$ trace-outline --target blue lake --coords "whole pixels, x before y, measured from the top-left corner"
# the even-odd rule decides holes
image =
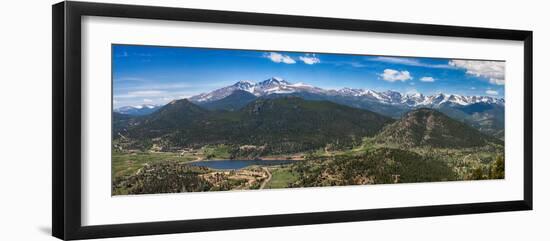
[[[254,165],[263,166],[269,166],[289,164],[297,162],[293,160],[212,160],[210,161],[200,161],[191,163],[188,165],[206,167],[214,169],[223,169],[230,170],[239,169]]]

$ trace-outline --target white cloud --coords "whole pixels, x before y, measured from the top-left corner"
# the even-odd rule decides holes
[[[393,82],[397,81],[401,81],[405,82],[405,81],[413,79],[409,72],[407,71],[401,71],[390,69],[385,69],[383,73],[379,75],[386,81]]]
[[[301,56],[298,58],[306,64],[311,65],[315,64],[320,63],[320,59],[315,56],[315,54],[306,54],[305,56]]]
[[[421,78],[420,77],[420,81],[425,82],[435,82],[435,79],[432,77],[425,76]]]
[[[494,90],[486,90],[486,92],[485,93],[489,95],[498,95],[499,94],[498,91]]]
[[[269,54],[265,54],[264,57],[265,57],[276,63],[294,64],[296,62],[292,57],[278,53],[274,52],[270,52]]]
[[[375,61],[388,63],[405,65],[412,66],[417,66],[421,67],[434,68],[447,69],[452,68],[452,67],[446,64],[430,64],[422,62],[418,59],[401,57],[377,57],[372,59],[370,59]]]
[[[367,67],[367,65],[357,62],[351,62],[349,63],[352,67],[359,68]]]
[[[455,67],[465,69],[467,74],[473,75],[478,77],[482,77],[488,80],[491,84],[500,85],[504,85],[505,81],[505,62],[493,61],[484,61],[462,60],[451,60],[448,65]]]
[[[146,103],[151,103],[154,101],[150,99],[143,99],[143,102]]]

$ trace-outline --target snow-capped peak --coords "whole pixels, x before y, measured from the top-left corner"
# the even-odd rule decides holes
[[[254,83],[250,81],[242,80],[232,85],[237,89],[238,89],[246,91],[252,93],[254,92],[254,89],[255,83]]]
[[[245,80],[241,80],[237,82],[233,85],[236,86],[244,86],[255,85],[255,83],[251,81]]]
[[[272,77],[269,79],[276,81],[280,81],[278,82],[286,81],[284,79],[280,77],[274,77],[276,76]]]
[[[281,78],[277,77],[272,77],[268,79],[258,83],[257,85],[262,86],[280,85],[289,85],[290,83]]]
[[[363,94],[363,90],[361,89],[357,89],[347,88],[348,87],[337,90],[337,92],[343,95],[354,96],[361,96]]]
[[[371,90],[366,90],[363,92],[365,96],[368,96],[375,99],[380,101],[384,100],[384,97],[379,93],[375,91]]]
[[[149,104],[142,104],[144,105],[125,106],[114,109],[114,111],[122,114],[137,115],[143,115],[151,113],[161,107],[159,106],[161,105]]]
[[[423,94],[416,92],[415,93],[411,93],[405,95],[408,97],[415,98],[422,98],[423,96]]]

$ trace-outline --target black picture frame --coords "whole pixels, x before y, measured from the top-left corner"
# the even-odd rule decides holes
[[[53,39],[52,44],[53,113],[52,128],[53,133],[52,168],[53,179],[52,210],[52,235],[61,239],[80,239],[191,232],[314,224],[404,218],[527,210],[532,210],[533,199],[532,184],[532,132],[533,100],[532,95],[533,57],[533,31],[466,27],[344,19],[238,12],[111,4],[69,1],[58,3],[52,6]],[[156,222],[141,222],[136,219],[136,223],[92,226],[81,226],[81,88],[81,20],[82,16],[95,16],[220,23],[267,26],[273,26],[404,34],[459,37],[522,41],[524,45],[524,190],[523,200],[445,205],[358,210],[240,217]]]

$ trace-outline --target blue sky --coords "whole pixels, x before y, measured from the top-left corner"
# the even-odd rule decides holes
[[[175,99],[181,99],[229,85],[241,80],[257,82],[273,77],[280,77],[292,83],[301,82],[327,89],[354,88],[363,88],[377,91],[394,90],[404,94],[417,92],[427,95],[440,93],[504,97],[505,62],[422,58],[309,53],[275,51],[259,51],[172,47],[113,45],[113,98],[115,108],[123,106],[147,104],[163,104]]]

